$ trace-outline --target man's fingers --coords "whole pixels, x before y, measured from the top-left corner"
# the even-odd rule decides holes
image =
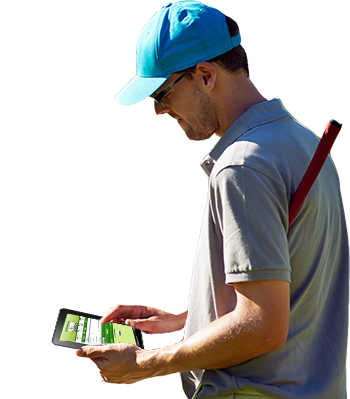
[[[156,321],[154,317],[149,319],[129,319],[125,320],[125,324],[134,328],[142,331],[149,334],[156,333],[158,332],[157,327],[157,319]]]
[[[105,357],[106,355],[106,349],[103,349],[102,346],[97,347],[91,346],[85,346],[76,351],[77,356],[81,357],[85,357],[88,358],[93,361],[100,370],[103,370],[110,363],[109,359]]]
[[[128,311],[125,308],[125,306],[119,305],[116,306],[108,310],[101,320],[101,323],[104,324],[109,322],[115,319],[118,320],[122,318],[125,311]]]
[[[137,318],[141,316],[142,311],[141,306],[132,306],[118,305],[114,307],[107,311],[103,318],[101,319],[101,323],[104,324],[109,322],[113,320],[114,321],[121,321],[130,318]]]
[[[96,351],[94,347],[85,346],[84,349],[81,348],[76,351],[77,356],[84,357],[91,360],[95,365],[98,369],[102,370],[109,364],[109,360],[107,358],[103,357],[105,355],[100,351]]]
[[[147,333],[148,331],[149,333],[149,326],[151,322],[148,320],[137,319],[135,320],[127,319],[125,322],[127,325],[140,330]]]
[[[106,348],[104,347],[107,345],[101,345],[99,346],[85,346],[81,348],[76,351],[77,356],[82,357],[87,357],[91,359],[103,358],[106,352]]]
[[[127,319],[126,321],[125,319],[125,324],[134,328],[138,328],[135,326],[135,320],[133,320]]]

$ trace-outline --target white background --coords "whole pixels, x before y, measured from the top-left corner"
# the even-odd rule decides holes
[[[2,387],[11,387],[13,397],[23,397],[32,391],[36,398],[89,397],[126,397],[183,398],[179,375],[158,378],[127,386],[102,383],[97,368],[90,360],[78,358],[73,350],[54,346],[51,341],[58,310],[64,307],[102,315],[115,304],[143,304],[174,312],[186,310],[192,267],[206,198],[207,178],[198,164],[216,142],[216,137],[202,143],[190,142],[174,121],[166,116],[155,117],[151,99],[131,107],[120,106],[113,97],[135,75],[135,52],[137,38],[142,27],[166,2],[162,0],[120,2],[116,0],[14,1],[0,4],[0,52],[1,56],[0,117],[0,233],[2,282],[1,297]],[[346,213],[349,220],[350,200],[348,169],[349,128],[349,35],[346,2],[337,0],[331,2],[254,0],[246,1],[208,0],[206,4],[215,6],[238,22],[250,64],[251,78],[263,95],[269,99],[279,96],[292,115],[320,136],[330,118],[345,124],[331,152],[340,176]],[[181,333],[145,337],[147,349],[168,345],[182,339]]]

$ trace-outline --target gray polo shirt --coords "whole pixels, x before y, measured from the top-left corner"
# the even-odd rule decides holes
[[[190,399],[197,392],[196,398],[209,398],[235,392],[246,386],[253,386],[257,391],[277,398],[332,399],[346,399],[346,378],[345,374],[348,320],[349,253],[348,240],[337,172],[330,156],[292,225],[288,228],[288,207],[292,196],[301,180],[318,144],[318,138],[293,118],[284,108],[280,100],[275,99],[252,107],[234,122],[201,165],[209,176],[209,193],[193,272],[185,331],[186,338],[216,319],[233,310],[235,296],[232,283],[272,279],[290,281],[290,327],[287,341],[282,349],[268,353],[236,366],[218,370],[196,371],[182,374],[184,391]]]

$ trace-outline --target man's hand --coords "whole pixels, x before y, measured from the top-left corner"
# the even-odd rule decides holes
[[[77,356],[90,358],[100,370],[100,374],[105,382],[123,384],[129,384],[137,382],[150,377],[154,376],[155,369],[147,366],[148,353],[153,351],[146,351],[134,345],[128,344],[108,344],[110,345],[92,346],[85,346],[76,351]]]
[[[225,368],[240,364],[271,351],[280,349],[286,341],[289,329],[290,298],[289,289],[289,281],[267,280],[232,284],[232,289],[236,299],[235,309],[204,327],[183,341],[168,347],[147,351],[130,344],[114,344],[97,347],[84,347],[77,352],[77,356],[88,357],[94,361],[105,381],[116,383],[133,383],[147,378],[194,370],[208,370]],[[132,320],[136,327],[148,332],[164,332],[175,331],[184,324],[186,313],[177,316],[151,308],[116,306],[101,321],[126,321],[130,326]]]
[[[101,320],[101,323],[104,324],[109,322],[124,323],[149,334],[155,334],[172,332],[180,330],[184,327],[187,316],[187,312],[177,315],[165,312],[154,308],[143,306],[130,306],[118,305],[109,310]]]

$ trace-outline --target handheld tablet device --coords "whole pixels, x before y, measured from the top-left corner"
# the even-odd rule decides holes
[[[104,324],[100,323],[101,316],[94,315],[78,311],[67,309],[61,309],[58,316],[52,342],[56,345],[78,349],[85,345],[94,345],[114,343],[128,343],[136,345],[144,350],[142,335],[141,331],[125,324],[111,322]]]

